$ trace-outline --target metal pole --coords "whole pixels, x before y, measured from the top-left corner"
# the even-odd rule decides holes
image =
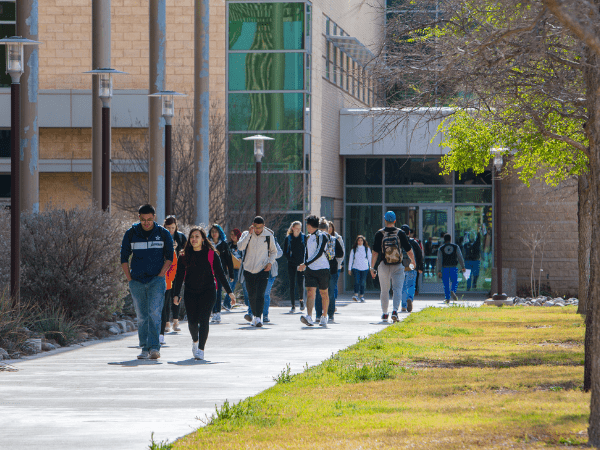
[[[103,107],[102,112],[102,188],[101,205],[103,211],[110,211],[110,197],[111,175],[111,167],[110,163],[111,149],[111,134],[110,111],[110,107]]]
[[[38,108],[37,98],[39,80],[38,73],[38,59],[39,51],[37,46],[24,45],[24,73],[20,80],[21,88],[24,94],[20,100],[20,116],[21,128],[20,132],[21,144],[20,185],[21,211],[39,212],[39,172],[38,168],[39,148]],[[38,40],[38,0],[20,0],[16,3],[17,11],[17,25],[18,35],[36,41]]]
[[[194,18],[194,140],[194,179],[196,188],[195,219],[196,223],[209,224],[209,204],[210,200],[209,187],[210,160],[209,151],[209,110],[210,106],[209,87],[209,0],[194,0],[195,5]]]
[[[496,230],[496,266],[497,288],[497,292],[493,297],[494,300],[504,300],[507,298],[503,293],[502,270],[502,252],[501,229],[501,189],[500,170],[495,168],[496,177],[495,178],[495,212],[494,216],[495,222],[494,226]]]
[[[165,139],[165,122],[162,116],[161,97],[149,97],[149,152],[148,159],[149,203],[155,207],[158,222],[162,223],[165,217],[165,163],[164,159],[165,155],[164,143]],[[149,0],[149,94],[165,90],[166,64],[166,0]]]
[[[165,214],[169,215],[173,214],[171,192],[172,194],[172,185],[171,162],[172,144],[171,139],[172,127],[170,121],[165,124]]]
[[[20,84],[14,81],[11,85],[11,294],[14,307],[18,306],[20,295],[20,132]]]
[[[260,216],[261,214],[261,161],[256,161],[256,216]]]
[[[111,0],[92,0],[92,69],[107,68],[111,66]],[[102,102],[98,96],[99,84],[99,77],[93,75],[92,80],[92,173],[91,177],[92,191],[92,205],[101,206],[103,189],[102,180]]]

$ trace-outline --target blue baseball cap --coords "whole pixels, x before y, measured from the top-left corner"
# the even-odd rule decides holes
[[[392,211],[387,211],[384,216],[384,220],[391,223],[396,221],[396,216],[394,212]]]

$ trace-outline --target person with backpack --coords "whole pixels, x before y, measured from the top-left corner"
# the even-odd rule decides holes
[[[161,315],[163,307],[166,289],[166,281],[165,276],[173,261],[173,241],[170,232],[155,222],[156,216],[154,206],[146,204],[140,207],[138,211],[140,221],[127,230],[123,238],[120,251],[122,269],[129,283],[129,287],[138,319],[138,331],[139,343],[142,350],[137,359],[160,359],[160,344],[159,339],[161,323]]]
[[[296,269],[304,262],[305,244],[305,236],[302,230],[302,223],[299,221],[293,221],[288,230],[284,243],[283,252],[288,261],[288,272],[291,307],[289,313],[292,314],[296,312],[295,303],[299,298],[300,311],[304,311],[304,273]]]
[[[228,286],[233,279],[234,273],[233,263],[229,247],[226,241],[225,234],[221,226],[217,224],[213,224],[209,231],[209,239],[213,244],[219,255],[223,269],[228,278]],[[212,322],[216,324],[221,323],[222,295],[223,287],[217,279],[217,300],[214,305]]]
[[[411,245],[405,233],[395,226],[396,216],[393,211],[387,211],[384,216],[385,227],[381,229],[375,234],[372,252],[371,273],[372,279],[379,275],[380,289],[380,297],[382,312],[381,320],[387,323],[389,316],[388,312],[389,304],[389,294],[390,284],[393,288],[393,303],[392,322],[398,321],[398,311],[400,307],[404,274],[404,268],[412,265],[416,268],[415,256]]]
[[[333,284],[334,304],[334,311],[336,310],[335,303],[338,297],[338,282],[340,274],[341,273],[345,258],[345,247],[343,238],[335,231],[335,227],[333,221],[329,221],[329,227],[328,231],[330,236],[334,237],[339,244],[339,249],[336,243],[336,250],[337,270],[335,279]]]
[[[306,220],[308,235],[306,242],[306,248],[304,257],[304,261],[298,268],[299,271],[305,271],[305,281],[307,293],[307,314],[300,317],[301,322],[308,326],[314,326],[315,324],[312,319],[312,310],[315,302],[316,290],[319,289],[322,297],[322,307],[320,312],[320,318],[319,325],[323,327],[327,327],[327,317],[329,302],[328,292],[330,279],[330,265],[325,250],[329,240],[328,234],[319,230],[320,219],[314,215],[309,215]]]
[[[414,254],[416,262],[416,266],[405,267],[405,277],[402,292],[402,312],[412,312],[417,279],[419,274],[423,272],[423,255],[419,243],[414,239],[410,237],[411,231],[410,226],[406,225],[402,225],[401,229],[408,238]]]
[[[242,263],[242,272],[246,285],[249,296],[249,302],[250,312],[243,317],[251,322],[251,326],[258,327],[262,327],[261,317],[263,313],[264,303],[264,298],[270,272],[277,255],[277,249],[272,231],[265,227],[264,219],[260,216],[256,216],[248,231],[244,231],[238,243],[238,249],[244,252]]]
[[[463,274],[466,270],[465,264],[460,247],[456,244],[451,243],[451,238],[450,234],[446,233],[443,238],[445,243],[439,247],[437,254],[437,261],[438,275],[442,280],[444,286],[445,302],[449,304],[451,296],[456,302],[458,299],[456,292],[458,285],[458,270],[456,266],[460,264]]]
[[[230,285],[235,294],[235,288],[238,282],[242,285],[242,289],[244,297],[245,303],[248,307],[249,303],[248,295],[245,283],[244,284],[241,270],[243,257],[244,252],[238,249],[238,243],[242,233],[237,227],[230,232],[231,241],[228,243],[230,250],[234,271],[234,278]],[[225,300],[225,305],[230,308],[231,308],[228,296]]]
[[[263,309],[263,323],[270,323],[269,315],[269,311],[271,299],[270,294],[274,283],[278,274],[278,264],[277,260],[283,256],[283,251],[280,246],[275,237],[274,236],[275,244],[277,249],[277,253],[275,261],[272,266],[269,276],[267,286],[265,290],[264,304]]]
[[[177,267],[177,241],[173,240],[174,247],[173,256],[173,263],[167,272],[165,277],[166,281],[166,289],[164,303],[162,312],[160,333],[159,338],[160,345],[165,345],[165,332],[170,331],[167,327],[169,314],[171,311],[171,305],[173,305],[172,292],[172,286],[175,278]]]
[[[234,305],[235,300],[221,263],[219,253],[208,238],[204,229],[200,227],[195,227],[190,230],[189,237],[183,254],[179,259],[173,290],[173,301],[179,304],[182,285],[185,280],[185,291],[184,300],[187,313],[189,330],[193,341],[192,348],[192,354],[195,359],[204,359],[205,346],[209,332],[210,315],[216,301],[216,285],[217,281],[224,287]]]
[[[163,223],[163,227],[169,231],[176,245],[177,254],[181,253],[185,247],[187,240],[186,236],[178,230],[178,225],[176,217],[173,215],[168,215]],[[169,301],[170,311],[167,310],[165,327],[163,331],[168,332],[171,330],[171,324],[169,318],[169,313],[171,314],[173,319],[172,326],[172,330],[176,332],[181,331],[179,324],[180,305],[176,305],[170,299]],[[164,336],[164,333],[160,334]]]
[[[348,274],[354,277],[354,294],[352,298],[356,302],[365,302],[364,296],[365,292],[367,276],[369,272],[372,253],[368,243],[365,237],[359,234],[356,239],[354,244],[351,250],[348,262]]]
[[[328,291],[329,297],[329,304],[327,309],[328,323],[334,323],[334,318],[337,284],[339,277],[339,258],[343,259],[344,254],[343,243],[340,236],[336,233],[332,223],[326,220],[326,218],[322,217],[319,224],[319,231],[327,235],[329,239],[325,251],[329,263],[330,273],[330,278]],[[316,320],[320,321],[322,306],[322,298],[320,293],[317,289],[315,303],[315,308]]]

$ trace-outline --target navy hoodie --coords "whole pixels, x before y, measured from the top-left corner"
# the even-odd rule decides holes
[[[155,222],[148,238],[144,237],[141,223],[137,222],[125,233],[121,247],[121,264],[129,262],[129,257],[132,255],[130,266],[131,277],[135,280],[144,283],[148,283],[160,273],[166,260],[173,261],[173,240],[168,230],[160,226]]]

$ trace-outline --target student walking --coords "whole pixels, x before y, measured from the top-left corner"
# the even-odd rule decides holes
[[[187,241],[187,237],[183,233],[178,230],[178,225],[176,217],[173,215],[168,215],[163,223],[163,227],[169,231],[176,245],[176,250],[178,254],[182,252]],[[171,314],[173,319],[172,326],[172,330],[177,332],[181,330],[179,326],[180,305],[177,305],[170,301],[170,311],[167,311],[167,316],[164,331],[169,332],[171,328],[169,313]]]
[[[169,232],[155,222],[156,217],[154,207],[145,203],[138,211],[140,221],[127,230],[123,238],[121,246],[121,265],[129,284],[138,320],[138,336],[141,349],[138,359],[160,359],[160,344],[159,340],[162,312],[166,288],[165,276],[173,261],[173,240]]]
[[[329,262],[330,274],[330,279],[328,291],[329,295],[329,304],[327,308],[328,323],[333,323],[334,319],[337,285],[339,277],[339,260],[343,260],[344,255],[343,242],[340,236],[336,233],[332,222],[328,221],[322,216],[319,226],[319,231],[327,234],[329,239],[326,248],[326,255]],[[319,290],[316,293],[315,308],[316,320],[320,320],[322,305],[322,298]]]
[[[415,256],[416,266],[405,267],[405,277],[402,290],[402,312],[412,312],[417,279],[419,274],[423,272],[423,255],[419,243],[413,238],[409,237],[409,241]],[[402,225],[401,229],[408,237],[411,233],[411,230],[407,224]]]
[[[228,243],[227,245],[225,234],[221,226],[217,224],[213,224],[209,231],[210,236],[209,239],[213,244],[219,255],[222,267],[228,279],[228,286],[232,282],[234,273],[233,263]],[[217,299],[214,305],[213,312],[213,318],[212,322],[217,324],[221,322],[222,296],[223,287],[220,281],[217,280]]]
[[[242,233],[239,229],[235,228],[230,233],[231,242],[229,242],[230,252],[232,256],[232,260],[234,269],[234,278],[230,285],[233,292],[235,293],[235,288],[238,282],[242,285],[243,294],[246,306],[249,306],[249,302],[248,295],[245,283],[243,282],[242,263],[244,252],[238,249],[238,243]],[[231,306],[229,301],[229,297],[226,297],[225,302],[226,306],[231,309]]]
[[[289,287],[291,303],[291,308],[289,313],[296,313],[295,302],[299,299],[300,312],[304,310],[304,272],[298,271],[298,267],[304,262],[305,246],[305,236],[302,232],[302,223],[299,221],[293,221],[288,230],[284,243],[283,252],[288,261],[288,267]]]
[[[372,257],[372,253],[368,243],[365,237],[359,234],[356,239],[354,244],[351,250],[348,262],[348,274],[354,277],[354,291],[353,300],[356,302],[365,302],[364,296],[365,292],[367,276],[369,271]]]
[[[393,288],[393,303],[392,322],[398,321],[398,312],[401,301],[402,289],[404,278],[403,251],[406,252],[406,257],[409,258],[411,264],[416,267],[415,259],[412,247],[407,237],[403,231],[395,227],[396,217],[394,211],[387,211],[384,216],[385,227],[381,229],[375,234],[372,252],[372,258],[370,271],[373,279],[378,275],[380,284],[380,297],[382,312],[381,320],[387,322],[389,317],[388,311],[389,305],[389,294],[390,284]]]
[[[165,339],[164,335],[166,330],[168,333],[167,323],[168,325],[168,318],[171,311],[171,306],[173,305],[172,292],[172,285],[175,278],[177,267],[177,243],[174,239],[173,263],[167,272],[165,277],[166,281],[166,289],[161,321],[161,328],[159,338],[160,345],[165,345]],[[174,332],[175,330],[175,320],[174,322]]]
[[[319,312],[321,315],[319,325],[323,327],[327,327],[327,315],[329,303],[329,298],[328,293],[330,277],[330,267],[325,250],[327,244],[329,240],[328,234],[319,230],[319,219],[316,215],[311,215],[306,218],[307,230],[309,234],[306,240],[306,249],[304,259],[304,263],[298,267],[298,271],[305,271],[305,281],[307,293],[307,314],[300,317],[301,322],[308,326],[315,326],[312,317],[312,310],[314,305],[316,294],[318,288],[322,297],[322,308]]]
[[[248,231],[244,231],[238,243],[238,248],[245,252],[242,263],[243,277],[245,281],[249,296],[249,305],[251,313],[245,315],[245,319],[251,322],[251,326],[262,327],[261,317],[263,312],[264,304],[264,298],[270,272],[277,255],[277,249],[272,231],[265,227],[264,219],[258,215],[254,220]]]
[[[438,249],[437,258],[438,277],[441,277],[444,287],[445,301],[449,304],[451,296],[456,302],[458,299],[456,293],[458,285],[458,270],[456,266],[460,264],[463,273],[466,271],[465,264],[462,253],[458,245],[451,243],[451,236],[447,232],[444,236],[444,244]]]
[[[274,236],[275,243],[277,250],[276,260],[274,262],[269,275],[267,286],[265,290],[265,297],[263,309],[263,323],[270,323],[269,314],[269,310],[270,306],[271,298],[270,294],[275,281],[278,274],[278,264],[277,260],[283,256],[283,251],[280,246],[275,237]]]
[[[173,290],[173,301],[179,303],[182,284],[185,280],[185,291],[184,300],[187,313],[189,330],[193,341],[192,351],[194,359],[204,359],[205,346],[209,332],[210,315],[216,301],[216,280],[224,287],[231,300],[232,304],[236,303],[221,263],[219,253],[208,238],[204,229],[199,227],[194,227],[190,232],[188,241],[183,254],[179,260]]]

